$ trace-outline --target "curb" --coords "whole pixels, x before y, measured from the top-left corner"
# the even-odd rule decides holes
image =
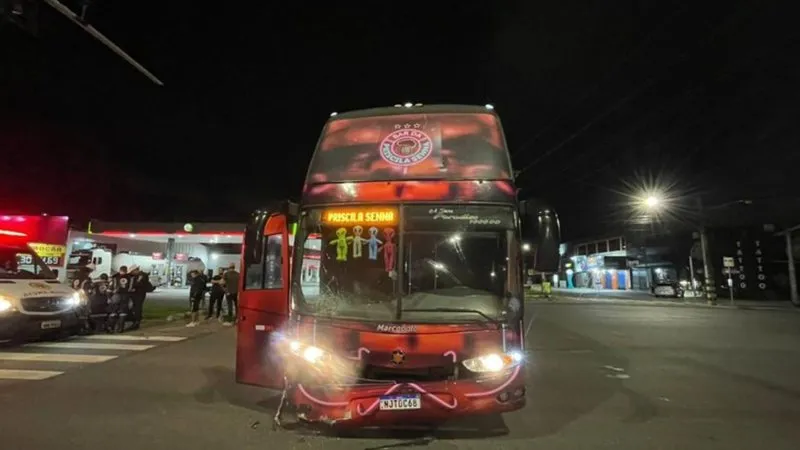
[[[625,306],[689,307],[690,308],[709,309],[744,310],[759,311],[772,311],[796,313],[800,313],[800,308],[796,308],[792,306],[781,307],[777,306],[728,305],[722,304],[712,305],[696,302],[672,302],[653,300],[604,299],[556,296],[554,296],[549,299],[526,299],[527,302],[546,304],[571,304],[578,305],[582,304],[601,305],[603,304]]]

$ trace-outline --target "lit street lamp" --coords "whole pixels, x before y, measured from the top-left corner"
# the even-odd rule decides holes
[[[705,211],[723,208],[736,204],[742,204],[749,205],[753,202],[749,200],[738,200],[732,201],[704,209],[702,199],[697,198],[697,205],[700,221],[697,225],[699,231],[704,273],[704,290],[707,301],[711,304],[716,304],[716,288],[713,273],[713,266],[710,259],[707,232],[704,217]],[[648,221],[652,226],[654,217],[665,211],[667,204],[663,195],[656,193],[648,193],[640,196],[638,202],[641,208],[647,213]]]
[[[527,268],[526,260],[527,256],[526,254],[530,252],[531,248],[530,243],[523,243],[521,247],[522,253],[523,253],[522,258],[523,285],[525,287],[527,280]]]

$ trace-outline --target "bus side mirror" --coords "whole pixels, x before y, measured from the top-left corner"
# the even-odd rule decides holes
[[[264,225],[268,217],[268,213],[264,211],[256,211],[252,215],[250,220],[247,225],[244,236],[243,258],[246,266],[253,264],[260,264],[262,260],[264,245],[264,240],[263,231]]]
[[[508,322],[512,323],[517,322],[522,319],[523,309],[521,300],[517,298],[510,293],[506,294],[505,302],[504,315]]]
[[[560,222],[557,214],[554,209],[542,201],[537,199],[520,201],[520,215],[523,240],[530,242],[531,248],[536,250],[533,254],[533,261],[527,268],[542,272],[557,272],[559,268],[560,256],[558,250],[560,242]]]

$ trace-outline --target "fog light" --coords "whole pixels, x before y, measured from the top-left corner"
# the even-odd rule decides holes
[[[497,400],[502,403],[504,403],[508,401],[510,396],[508,392],[503,392],[497,396]]]
[[[513,396],[519,398],[519,397],[523,397],[525,394],[525,388],[518,388],[513,392]]]

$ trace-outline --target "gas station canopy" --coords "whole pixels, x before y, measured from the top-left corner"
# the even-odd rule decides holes
[[[170,239],[174,239],[176,243],[219,244],[242,244],[244,223],[202,223],[196,222],[188,223],[148,222],[109,222],[92,220],[89,225],[88,234],[137,240],[166,243]]]

